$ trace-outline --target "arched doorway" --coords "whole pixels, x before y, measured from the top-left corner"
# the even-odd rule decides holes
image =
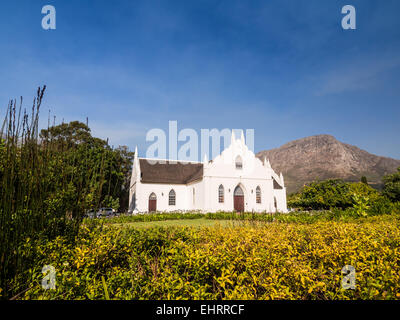
[[[239,186],[237,186],[234,191],[234,210],[238,212],[244,212],[244,193],[241,187]]]
[[[157,209],[157,198],[155,194],[156,193],[151,193],[149,197],[149,202],[148,207],[149,207],[148,211],[151,212],[155,212]]]

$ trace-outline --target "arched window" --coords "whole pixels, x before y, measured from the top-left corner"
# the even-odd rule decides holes
[[[256,203],[259,204],[261,203],[261,188],[258,186],[257,185],[256,192]]]
[[[274,198],[274,205],[276,212],[277,210],[277,200],[275,196]]]
[[[240,171],[243,167],[242,158],[239,156],[237,156],[235,160],[235,165],[237,170],[238,168]]]
[[[169,205],[175,205],[176,203],[176,195],[174,190],[172,189],[169,193]]]
[[[218,189],[218,199],[219,203],[224,203],[224,189],[223,185],[220,185]]]

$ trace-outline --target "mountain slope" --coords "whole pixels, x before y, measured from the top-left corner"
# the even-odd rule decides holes
[[[330,135],[316,135],[292,141],[276,149],[267,150],[257,153],[257,157],[263,160],[264,156],[270,160],[272,168],[278,173],[283,172],[288,193],[296,192],[306,183],[316,180],[322,180],[332,178],[339,178],[348,181],[359,181],[362,175],[366,176],[370,184],[376,187],[380,187],[383,175],[395,172],[400,165],[400,160],[374,155],[369,153],[354,146],[340,142]]]

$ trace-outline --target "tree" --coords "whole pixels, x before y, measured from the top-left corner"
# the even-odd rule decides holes
[[[400,200],[400,166],[397,170],[397,172],[389,175],[386,175],[383,179],[384,185],[383,190],[383,194],[393,202],[399,202]]]
[[[74,147],[75,148],[80,145],[87,145],[91,147],[96,147],[109,148],[107,141],[98,138],[92,137],[90,128],[85,124],[81,122],[77,121],[73,121],[68,123],[63,123],[59,125],[52,126],[47,129],[41,130],[40,135],[42,142],[56,141],[58,146],[65,149]]]
[[[343,181],[336,179],[338,180],[315,181],[308,185],[305,185],[299,193],[289,198],[288,205],[291,207],[295,207],[305,209],[329,209],[333,207],[338,207],[343,209],[351,206],[352,202],[351,195],[349,191],[349,185]]]
[[[92,209],[97,209],[101,206],[110,206],[110,199],[112,199],[112,207],[126,210],[129,202],[129,188],[130,176],[134,152],[129,151],[128,146],[120,146],[113,150],[106,141],[92,136],[90,128],[85,124],[78,121],[72,121],[72,122],[60,124],[41,131],[40,136],[43,144],[51,143],[56,144],[57,148],[63,155],[63,159],[68,159],[74,163],[70,169],[71,172],[82,171],[73,169],[74,166],[88,166],[92,168],[98,168],[102,167],[101,180],[99,175],[91,180],[91,190],[101,190],[96,194],[91,194],[85,199]],[[69,179],[73,179],[70,175]]]
[[[312,182],[311,184],[304,186],[302,190],[298,193],[289,197],[287,206],[292,207],[306,209],[322,210],[334,208],[346,209],[354,206],[359,199],[368,199],[368,205],[377,200],[380,196],[379,192],[368,185],[363,183],[350,183],[337,179],[335,180],[329,180],[317,182]]]
[[[361,182],[367,185],[368,185],[368,182],[366,176],[362,176],[361,178]]]
[[[117,185],[114,185],[115,192],[114,193],[114,197],[119,198],[119,208],[121,212],[127,211],[129,203],[129,195],[130,183],[132,168],[132,164],[134,156],[134,152],[131,152],[127,146],[120,146],[114,150],[115,156],[114,160],[115,162],[115,167],[118,168],[118,178]]]

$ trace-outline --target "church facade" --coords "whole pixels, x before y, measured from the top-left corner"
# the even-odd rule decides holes
[[[130,196],[129,211],[134,213],[184,211],[215,212],[219,211],[256,212],[287,212],[286,195],[286,190],[282,173],[277,175],[267,159],[260,160],[255,155],[246,145],[243,132],[240,139],[236,139],[233,132],[230,146],[214,159],[209,161],[206,156],[203,162],[181,162],[177,161],[139,158],[137,148],[135,152],[130,188]]]

